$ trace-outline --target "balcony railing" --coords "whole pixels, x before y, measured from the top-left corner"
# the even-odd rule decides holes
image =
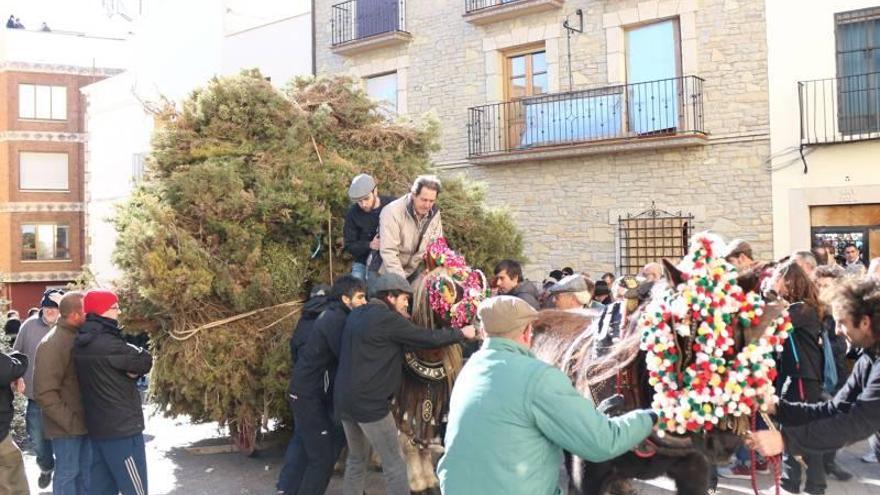
[[[469,14],[485,9],[512,3],[520,2],[526,0],[465,0],[465,11]]]
[[[331,43],[334,47],[339,45],[372,37],[387,33],[405,32],[405,0],[349,0],[332,6],[331,21]]]
[[[538,96],[469,108],[468,119],[469,156],[474,157],[528,150],[538,148],[618,139],[686,135],[705,135],[703,115],[703,79],[694,75],[676,78]]]
[[[826,144],[874,139],[880,138],[880,72],[833,78],[798,82],[800,118],[801,144]]]

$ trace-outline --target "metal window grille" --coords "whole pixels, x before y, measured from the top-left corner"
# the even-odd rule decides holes
[[[684,214],[680,211],[672,213],[656,208],[652,201],[651,208],[635,215],[618,216],[620,260],[619,273],[623,275],[636,275],[643,266],[651,262],[657,262],[665,258],[676,261],[686,254],[690,237],[693,231],[694,218],[692,214]]]

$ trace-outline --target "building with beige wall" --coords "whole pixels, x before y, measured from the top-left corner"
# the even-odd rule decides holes
[[[121,62],[114,52],[121,40],[86,36],[81,33],[27,31],[23,29],[0,30],[0,101],[5,102],[0,112],[0,266],[3,288],[0,297],[22,313],[39,302],[42,292],[48,287],[63,286],[80,275],[84,259],[83,213],[84,209],[84,182],[83,169],[85,132],[80,88],[117,72],[112,67]]]
[[[810,3],[806,10],[798,0],[774,0],[766,5],[769,54],[769,81],[772,160],[768,162],[773,171],[774,252],[778,257],[820,243],[831,242],[840,255],[846,242],[855,242],[866,259],[880,256],[880,171],[880,56],[880,0],[836,0]],[[798,11],[797,23],[792,23],[791,12]]]
[[[684,239],[691,231],[710,229],[726,236],[750,239],[761,257],[770,256],[772,242],[770,173],[764,163],[769,153],[769,120],[764,2],[745,0],[666,0],[658,1],[584,0],[438,0],[431,2],[396,0],[317,0],[315,8],[317,73],[346,73],[363,79],[368,93],[386,102],[387,110],[417,120],[429,112],[438,118],[442,129],[441,148],[432,158],[442,174],[456,174],[486,185],[489,204],[507,208],[524,232],[529,276],[540,277],[551,268],[568,265],[597,275],[604,271],[631,272],[656,257],[680,255]]]

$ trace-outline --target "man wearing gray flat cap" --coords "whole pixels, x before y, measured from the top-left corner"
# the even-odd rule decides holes
[[[656,417],[649,411],[633,411],[611,419],[597,409],[591,401],[580,395],[563,372],[537,359],[529,349],[532,343],[532,323],[539,314],[524,301],[512,296],[497,296],[484,301],[477,311],[487,337],[482,348],[468,360],[456,381],[451,398],[448,424],[445,437],[445,453],[438,466],[441,488],[444,494],[478,493],[503,493],[507,495],[550,495],[562,493],[558,485],[558,476],[564,450],[592,462],[602,462],[618,456],[633,448],[650,434]]]
[[[381,259],[378,251],[380,246],[378,234],[380,213],[385,206],[395,199],[389,196],[380,196],[375,179],[370,175],[363,173],[354,177],[348,191],[348,196],[352,204],[346,214],[343,230],[343,247],[353,258],[351,274],[365,281],[368,270],[368,260],[372,252],[377,261]]]
[[[595,284],[580,274],[573,274],[563,278],[557,283],[550,287],[548,291],[553,299],[555,308],[561,310],[575,312],[579,312],[585,309],[600,311],[604,309],[604,305],[592,300]]]
[[[406,466],[398,441],[398,430],[390,409],[391,398],[400,389],[404,359],[404,351],[416,348],[435,348],[475,338],[475,329],[471,325],[460,329],[429,329],[418,326],[409,321],[407,310],[413,290],[405,278],[395,273],[387,273],[371,279],[369,286],[372,299],[366,304],[352,310],[345,322],[334,389],[334,402],[336,413],[342,421],[349,449],[343,485],[343,495],[360,495],[364,492],[365,470],[371,447],[380,455],[386,486],[386,493],[396,495],[409,495],[410,491]]]

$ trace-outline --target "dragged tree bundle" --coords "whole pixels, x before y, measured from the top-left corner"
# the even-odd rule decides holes
[[[342,252],[342,226],[349,203],[346,192],[352,176],[364,172],[376,176],[382,194],[403,194],[416,175],[429,171],[429,154],[436,149],[438,127],[431,121],[421,125],[389,120],[351,78],[296,79],[280,92],[254,70],[232,77],[213,79],[176,108],[170,104],[156,111],[156,131],[144,181],[114,217],[119,236],[114,258],[124,273],[120,288],[127,326],[148,332],[156,361],[151,377],[151,397],[169,415],[189,414],[194,421],[216,421],[229,427],[233,434],[252,440],[262,421],[288,418],[285,390],[289,376],[288,342],[302,301],[313,283],[326,283],[348,269],[350,261]],[[450,245],[464,254],[476,267],[489,268],[503,257],[521,257],[522,239],[506,213],[484,208],[482,190],[449,177],[439,201]]]

